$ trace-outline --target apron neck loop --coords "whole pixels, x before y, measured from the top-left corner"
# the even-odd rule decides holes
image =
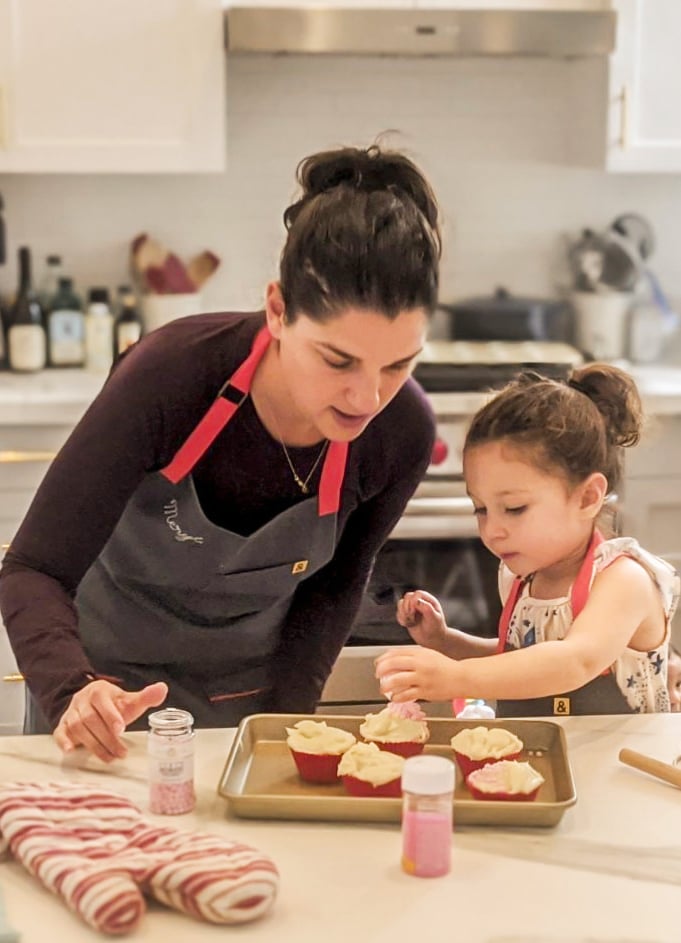
[[[571,588],[570,596],[573,619],[582,611],[586,603],[591,585],[595,550],[604,540],[601,533],[595,529],[589,543],[587,551],[577,576]],[[516,577],[513,582],[499,621],[498,632],[499,640],[496,653],[501,653],[505,650],[511,617],[521,593],[529,578]]]

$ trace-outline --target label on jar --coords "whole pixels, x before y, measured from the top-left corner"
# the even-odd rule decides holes
[[[21,371],[31,371],[40,370],[46,366],[46,339],[44,330],[40,325],[32,324],[15,324],[9,328],[9,364],[11,369]]]
[[[61,309],[50,312],[49,320],[50,356],[51,363],[55,366],[70,366],[83,364],[85,357],[84,318],[82,312],[77,310]]]
[[[153,781],[168,783],[178,783],[193,780],[194,768],[193,742],[174,744],[163,739],[151,737],[149,743],[150,777]]]

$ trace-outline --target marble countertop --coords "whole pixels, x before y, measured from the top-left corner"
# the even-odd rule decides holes
[[[89,372],[81,369],[53,369],[34,374],[23,374],[0,373],[0,424],[22,425],[26,424],[75,425],[103,385],[106,374]],[[617,364],[632,374],[640,389],[646,411],[652,415],[681,415],[681,367],[661,365],[634,365],[622,360]],[[468,415],[483,405],[487,394],[472,392],[432,394],[431,398],[439,412],[448,411],[458,415]]]
[[[197,732],[197,807],[192,814],[162,820],[179,828],[200,827],[249,843],[272,855],[281,872],[280,894],[268,917],[239,929],[211,928],[153,904],[136,933],[126,938],[146,943],[223,940],[230,936],[259,943],[349,943],[399,943],[403,941],[484,943],[676,943],[681,938],[679,900],[681,881],[681,791],[619,763],[618,752],[624,746],[670,762],[681,750],[681,715],[563,718],[578,797],[556,828],[515,830],[480,827],[454,830],[451,874],[443,878],[421,879],[408,876],[399,869],[400,837],[398,825],[261,821],[233,818],[216,790],[234,732],[228,729]],[[124,794],[145,809],[147,798],[144,734],[128,734],[129,756],[107,768],[95,760],[63,759],[50,737],[0,737],[0,780],[89,781]],[[14,861],[0,862],[0,887],[11,924],[21,932],[22,943],[44,943],[48,940],[82,943],[102,939],[49,894]]]

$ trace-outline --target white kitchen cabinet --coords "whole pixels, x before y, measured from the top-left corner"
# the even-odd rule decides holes
[[[626,471],[623,486],[622,533],[636,538],[644,548],[660,556],[681,571],[681,416],[655,416],[651,421],[651,428],[637,447],[626,450]],[[677,611],[674,623],[674,641],[677,646],[681,645],[681,611]]]
[[[0,543],[3,547],[0,557],[4,554],[4,547],[10,543],[53,457],[71,432],[72,424],[37,424],[25,425],[0,423]],[[24,682],[16,680],[17,668],[4,627],[0,621],[0,735],[20,733],[23,722],[25,687]]]
[[[222,171],[225,166],[225,57],[221,0],[4,0],[0,0],[0,172],[185,172]]]
[[[681,85],[681,58],[679,54],[679,38],[681,34],[681,4],[676,0],[613,0],[617,16],[616,48],[610,60],[609,101],[606,163],[609,170],[627,172],[681,172],[681,109],[678,98],[678,90]]]

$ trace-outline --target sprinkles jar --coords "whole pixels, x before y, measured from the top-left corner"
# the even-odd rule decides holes
[[[149,803],[150,811],[157,814],[181,814],[191,811],[195,804],[194,777],[194,746],[193,715],[187,711],[174,708],[166,708],[149,714],[148,750],[150,795]]]

